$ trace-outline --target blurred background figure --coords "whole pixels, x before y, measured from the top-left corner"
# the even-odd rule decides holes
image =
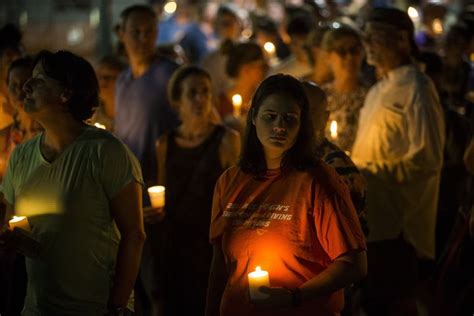
[[[217,108],[225,123],[237,130],[241,132],[243,131],[245,119],[249,108],[249,103],[253,94],[260,83],[266,76],[269,68],[267,59],[262,49],[258,44],[251,42],[237,44],[230,50],[226,66],[226,72],[232,80],[232,85],[222,94],[218,98]],[[240,96],[238,101],[239,105],[237,108],[235,96]],[[236,110],[234,113],[234,107]]]
[[[417,315],[416,289],[419,284],[418,264],[420,258],[435,260],[435,236],[436,216],[445,140],[445,128],[444,117],[437,93],[432,82],[412,61],[418,50],[414,42],[414,28],[413,23],[406,12],[393,8],[375,8],[368,15],[364,31],[364,44],[369,64],[375,66],[381,78],[369,91],[360,114],[359,125],[351,156],[368,182],[368,221],[370,233],[368,239],[368,261],[369,269],[365,305],[368,315]]]
[[[252,38],[264,49],[266,43],[273,43],[275,50],[274,54],[270,49],[267,53],[269,58],[271,59],[276,57],[278,61],[284,60],[289,57],[291,53],[287,44],[283,40],[276,23],[270,16],[264,15],[257,15],[253,17],[252,23],[253,27],[253,33]]]
[[[206,299],[207,284],[212,255],[212,249],[208,241],[208,236],[214,187],[218,178],[223,171],[236,164],[240,151],[240,137],[236,132],[221,125],[216,125],[212,120],[212,87],[210,75],[202,69],[194,66],[183,66],[174,73],[170,80],[168,91],[170,102],[177,110],[181,121],[180,126],[162,136],[157,143],[158,173],[158,184],[166,186],[164,227],[166,231],[163,256],[165,263],[163,271],[165,282],[164,314],[169,316],[190,315],[204,315]]]
[[[236,8],[230,4],[228,5],[221,5],[218,10],[214,23],[216,36],[219,42],[218,44],[218,48],[204,57],[201,62],[201,66],[211,75],[213,87],[213,96],[216,97],[225,92],[231,84],[231,79],[226,72],[226,65],[229,54],[234,45],[238,43],[241,38],[241,34],[243,27],[243,21],[241,21]]]
[[[7,82],[8,70],[12,62],[22,56],[24,50],[21,41],[22,35],[19,29],[12,24],[8,24],[0,28],[0,179],[2,178],[5,171],[6,166],[13,144],[14,115],[16,111],[10,103],[8,96],[8,89]]]
[[[125,62],[120,58],[114,55],[108,55],[101,58],[96,68],[96,72],[100,89],[100,100],[99,107],[95,111],[91,119],[91,124],[105,127],[106,130],[110,131],[114,131],[115,106],[116,90],[116,82],[119,75],[127,66]]]
[[[157,55],[155,48],[157,17],[152,9],[145,5],[133,5],[123,10],[121,14],[120,38],[123,43],[129,59],[129,67],[117,78],[114,129],[116,136],[128,145],[140,162],[146,188],[156,184],[157,169],[155,143],[158,138],[167,131],[178,126],[178,120],[176,112],[171,108],[167,99],[167,87],[169,79],[178,66],[175,62],[165,57]],[[163,294],[162,290],[163,280],[159,278],[160,260],[159,246],[160,246],[162,230],[159,223],[149,223],[145,226],[147,237],[143,251],[140,270],[140,276],[137,283],[137,304],[145,315],[155,315],[159,312],[160,304]],[[148,194],[143,195],[145,208],[150,205]]]
[[[327,52],[322,47],[322,41],[325,34],[330,28],[328,25],[323,25],[312,30],[307,39],[307,45],[311,60],[312,65],[312,69],[310,74],[307,75],[302,79],[311,81],[317,84],[322,86],[328,83],[332,80],[332,74],[329,63],[327,61]]]
[[[468,53],[470,48],[472,38],[474,37],[467,25],[463,23],[459,23],[450,27],[443,42],[443,60],[442,81],[440,87],[440,96],[447,106],[461,114],[465,115],[468,111],[472,111],[466,98],[468,91],[468,83],[471,71],[471,66]]]
[[[300,79],[305,77],[311,73],[311,67],[307,45],[307,38],[313,28],[316,26],[309,14],[302,12],[289,17],[289,21],[286,27],[286,32],[290,38],[289,48],[290,48],[291,55],[271,70],[271,74],[275,74],[280,73],[287,74]]]
[[[326,61],[329,65],[332,72],[332,81],[324,86],[328,99],[329,123],[326,128],[326,136],[340,148],[344,151],[350,152],[357,132],[359,116],[359,112],[363,105],[368,88],[362,81],[360,70],[363,58],[363,50],[361,38],[358,32],[350,26],[341,24],[334,22],[334,27],[325,32],[322,42],[321,48],[325,51],[327,57]]]

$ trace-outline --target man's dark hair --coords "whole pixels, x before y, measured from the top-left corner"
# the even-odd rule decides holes
[[[11,71],[17,68],[24,68],[30,70],[32,73],[33,67],[33,62],[34,62],[33,58],[29,56],[25,56],[16,60],[11,63],[8,69],[7,76],[7,85],[10,75]]]
[[[316,144],[313,128],[312,119],[309,113],[309,104],[303,87],[300,81],[291,76],[282,74],[278,74],[269,77],[263,81],[257,89],[252,99],[251,106],[247,118],[241,158],[239,165],[244,172],[260,177],[264,177],[267,167],[263,147],[257,136],[256,128],[252,121],[257,115],[260,107],[266,98],[272,95],[283,95],[292,99],[300,107],[300,127],[294,145],[285,153],[281,163],[281,167],[284,171],[292,169],[301,170],[307,170],[316,166],[319,161],[319,155]]]
[[[261,48],[258,44],[251,42],[241,43],[237,44],[230,49],[226,66],[226,73],[232,78],[236,78],[242,66],[242,65],[256,61],[265,59],[264,54]]]
[[[157,18],[156,14],[150,6],[141,4],[136,4],[138,5],[133,5],[126,8],[122,11],[120,15],[121,21],[121,25],[122,29],[124,28],[128,19],[131,14],[136,12],[143,13],[144,13],[155,19]]]
[[[34,61],[33,65],[41,64],[44,71],[47,76],[60,82],[64,87],[70,91],[71,96],[68,102],[68,109],[75,119],[79,121],[84,121],[92,116],[94,108],[98,107],[99,103],[99,87],[97,78],[93,68],[85,59],[70,52],[62,50],[55,53],[44,50],[39,53]]]
[[[291,18],[286,28],[287,33],[290,37],[299,36],[307,36],[315,26],[315,24],[311,18],[311,17],[305,14],[297,14]]]
[[[400,10],[396,8],[376,7],[371,10],[366,18],[365,23],[377,23],[382,24],[393,27],[398,30],[407,32],[407,33],[411,48],[411,52],[410,53],[412,57],[419,57],[419,51],[418,47],[415,42],[414,37],[415,28],[413,22],[405,11]]]

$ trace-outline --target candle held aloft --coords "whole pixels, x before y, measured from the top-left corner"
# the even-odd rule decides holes
[[[241,95],[237,94],[236,94],[232,96],[233,112],[234,116],[236,117],[240,117],[242,104],[243,103]]]
[[[26,231],[30,232],[31,230],[28,220],[26,216],[13,216],[13,218],[9,221],[9,225],[10,229],[19,228]]]
[[[330,125],[330,134],[332,139],[337,139],[338,135],[338,126],[336,121],[334,120],[333,120]]]
[[[163,186],[154,186],[147,189],[150,199],[152,207],[156,208],[163,207],[165,204],[165,187]]]
[[[249,288],[250,299],[259,300],[268,298],[269,296],[268,294],[262,293],[259,290],[260,287],[263,286],[269,287],[270,285],[268,272],[266,271],[261,270],[260,266],[257,266],[255,271],[252,272],[248,274]]]

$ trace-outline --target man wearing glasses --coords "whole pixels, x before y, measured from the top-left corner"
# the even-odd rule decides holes
[[[376,8],[368,15],[364,31],[364,42],[368,63],[376,67],[380,80],[369,91],[360,114],[359,127],[351,157],[364,174],[368,183],[368,220],[370,233],[368,239],[368,262],[367,309],[368,315],[417,315],[415,288],[417,284],[417,268],[418,258],[435,259],[435,225],[439,185],[445,137],[443,114],[435,88],[430,79],[419,70],[412,60],[418,49],[413,41],[414,26],[406,12],[391,8]]]

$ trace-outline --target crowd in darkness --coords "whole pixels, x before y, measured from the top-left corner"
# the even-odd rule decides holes
[[[212,316],[270,315],[417,316],[472,315],[474,311],[474,137],[474,12],[464,7],[453,22],[443,24],[448,9],[442,4],[423,4],[421,22],[415,23],[404,8],[363,6],[353,15],[329,1],[324,8],[309,0],[296,7],[274,2],[283,15],[278,21],[268,15],[263,2],[253,12],[228,2],[211,15],[207,3],[182,1],[173,15],[163,16],[161,2],[151,1],[151,5],[133,5],[123,10],[115,32],[118,40],[116,50],[94,64],[67,50],[30,52],[23,47],[21,30],[12,23],[0,27],[0,315],[49,316],[63,315]],[[269,273],[269,282],[253,291],[249,274],[258,267]],[[152,203],[147,188],[164,186],[164,206]]]

